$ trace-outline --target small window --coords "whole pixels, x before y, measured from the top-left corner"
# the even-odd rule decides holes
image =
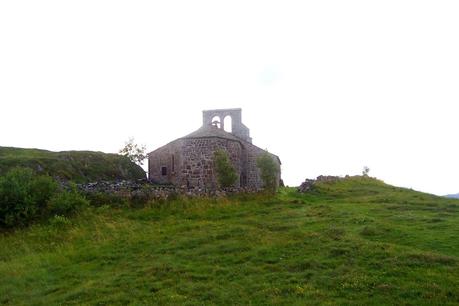
[[[171,158],[171,164],[172,162],[171,170],[173,174],[175,171],[175,157],[172,153]]]
[[[163,176],[166,176],[167,174],[167,167],[163,166],[162,168],[161,166],[161,172]]]

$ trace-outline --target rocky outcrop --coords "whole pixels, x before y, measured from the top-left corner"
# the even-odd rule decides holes
[[[335,182],[340,180],[344,178],[337,176],[326,176],[320,175],[322,176],[318,176],[316,179],[317,182]]]
[[[319,176],[315,179],[307,179],[299,186],[297,190],[302,193],[308,192],[314,189],[314,187],[316,183],[327,182],[335,182],[339,180],[344,179],[343,178],[336,176],[326,176],[320,175],[322,176]]]

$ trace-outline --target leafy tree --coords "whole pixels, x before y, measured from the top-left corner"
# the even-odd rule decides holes
[[[125,145],[119,152],[119,154],[126,156],[133,162],[139,165],[143,165],[145,159],[147,158],[146,153],[146,146],[144,145],[139,145],[134,142],[134,138],[132,136],[126,143],[125,141]]]
[[[277,191],[278,184],[277,180],[278,174],[278,167],[272,157],[269,153],[264,153],[258,157],[257,162],[257,166],[260,170],[261,177],[263,181],[265,189],[266,190],[273,193]]]
[[[370,170],[370,168],[366,166],[364,166],[362,173],[363,176],[368,177]]]
[[[215,151],[214,155],[214,159],[216,170],[218,182],[220,187],[224,188],[233,186],[236,181],[238,177],[234,168],[230,160],[226,151],[220,149],[220,150]]]

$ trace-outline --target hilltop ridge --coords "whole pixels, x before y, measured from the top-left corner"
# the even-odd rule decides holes
[[[147,176],[141,167],[130,161],[127,157],[116,154],[90,151],[68,151],[56,152],[38,149],[30,149],[11,147],[0,147],[0,175],[4,174],[10,169],[16,167],[25,167],[30,168],[39,173],[46,174],[64,180],[71,180],[79,183],[103,180],[126,179],[141,179]]]

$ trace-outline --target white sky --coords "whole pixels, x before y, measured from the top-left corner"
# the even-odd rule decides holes
[[[438,194],[459,193],[459,119],[459,1],[285,1],[80,1],[14,1],[2,0],[0,7],[0,146],[34,147],[52,150],[97,150],[115,153],[131,135],[150,150],[200,128],[202,109],[242,107],[243,121],[250,129],[255,144],[280,156],[283,163],[283,178],[288,185],[299,185],[305,178],[325,174],[335,175],[358,174],[366,164],[371,168],[370,174],[392,184]]]

